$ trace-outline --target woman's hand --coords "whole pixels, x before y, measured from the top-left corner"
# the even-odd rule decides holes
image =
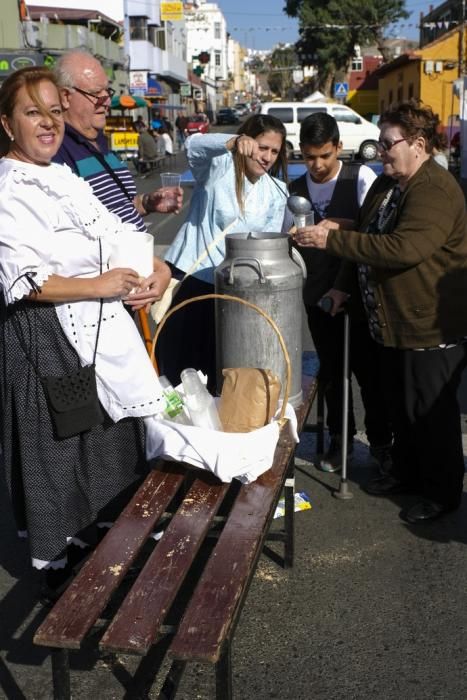
[[[95,290],[95,298],[125,298],[134,288],[138,286],[140,278],[135,270],[128,268],[114,268],[94,278]]]
[[[158,258],[154,258],[154,271],[151,275],[144,279],[140,279],[135,291],[124,298],[125,304],[131,306],[133,310],[138,310],[144,308],[146,312],[149,312],[151,304],[160,299],[167,288],[171,278],[171,271],[167,264]]]
[[[249,157],[255,160],[259,160],[260,155],[259,145],[255,138],[250,137],[245,134],[242,134],[237,137],[232,139],[226,144],[229,150],[235,150],[242,155],[246,157]]]
[[[294,236],[294,241],[296,241],[298,245],[305,247],[311,247],[325,250],[329,227],[321,223],[316,225],[298,228]]]
[[[330,312],[329,312],[331,316],[335,316],[338,313],[344,311],[344,304],[348,301],[349,297],[347,293],[334,288],[331,288],[323,297],[329,297],[332,301],[332,308]]]
[[[180,187],[163,187],[142,196],[142,203],[146,213],[151,213],[155,212],[160,213],[179,213],[182,207],[183,201],[183,189]]]

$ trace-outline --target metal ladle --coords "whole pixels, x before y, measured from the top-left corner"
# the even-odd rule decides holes
[[[290,195],[287,199],[287,205],[292,214],[297,215],[305,215],[311,212],[312,206],[310,201],[304,197],[297,195]]]

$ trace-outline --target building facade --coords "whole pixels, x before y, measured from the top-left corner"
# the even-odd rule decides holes
[[[185,14],[187,33],[186,37],[187,45],[187,60],[190,68],[201,80],[199,96],[196,106],[199,111],[205,111],[212,121],[215,117],[215,111],[225,103],[226,85],[229,79],[228,60],[228,41],[226,23],[224,16],[216,3],[207,2],[203,0],[198,0],[197,5],[185,10]]]
[[[394,102],[413,98],[418,98],[431,107],[439,116],[444,129],[450,139],[453,132],[458,129],[460,106],[458,95],[459,85],[463,71],[461,56],[462,48],[467,40],[467,33],[456,28],[444,32],[437,38],[419,49],[402,55],[393,61],[381,67],[378,72],[379,78],[378,100],[380,112]]]
[[[160,0],[124,0],[124,26],[125,50],[129,58],[130,82],[130,93],[146,98],[152,104],[153,108],[173,121],[177,109],[191,104],[191,90],[180,88],[188,83],[188,74],[186,56],[186,29],[184,19],[169,21],[162,19]]]

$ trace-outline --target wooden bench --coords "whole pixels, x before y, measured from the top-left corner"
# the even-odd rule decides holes
[[[147,176],[153,171],[160,167],[166,166],[167,158],[169,158],[165,155],[160,155],[152,159],[135,159],[135,166],[139,174],[143,177]],[[144,172],[140,171],[141,166],[147,166]]]
[[[147,692],[157,673],[156,663],[147,661],[158,646],[173,659],[159,698],[174,698],[185,666],[190,662],[207,662],[215,665],[217,700],[232,699],[231,642],[260,554],[267,539],[283,541],[284,547],[284,567],[292,567],[294,548],[294,461],[295,445],[289,438],[286,425],[282,430],[272,468],[251,484],[224,484],[208,472],[186,468],[179,463],[161,462],[147,477],[130,502],[41,625],[33,639],[36,644],[52,648],[53,697],[57,700],[69,700],[70,691],[69,650],[79,649],[95,625],[104,627],[98,646],[104,652],[122,652],[145,657],[132,678],[136,694],[142,682]],[[143,550],[156,526],[165,519],[166,525],[162,538],[153,547],[131,588],[108,621],[101,615],[107,605],[107,614],[129,569]],[[303,427],[315,396],[317,383],[313,377],[303,377],[304,401],[297,412],[299,432]],[[284,529],[267,534],[283,488],[285,495]],[[139,669],[145,664],[144,675]]]

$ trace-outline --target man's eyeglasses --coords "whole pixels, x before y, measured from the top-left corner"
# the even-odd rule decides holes
[[[98,92],[105,92],[105,94],[101,95],[86,91],[73,85],[72,89],[86,97],[91,101],[92,101],[95,107],[99,107],[103,106],[112,98],[115,93],[115,90],[111,88],[105,88]]]
[[[378,140],[377,145],[378,149],[385,152],[389,152],[393,147],[399,143],[403,142],[408,140],[407,136],[406,138],[402,138],[392,141],[381,139]]]

